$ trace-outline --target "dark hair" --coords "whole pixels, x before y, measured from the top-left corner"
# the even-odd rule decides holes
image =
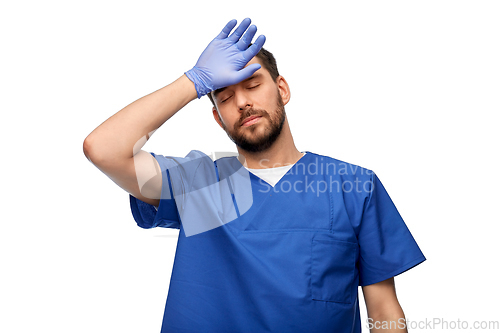
[[[272,53],[262,47],[261,49],[256,56],[259,59],[262,66],[264,68],[269,72],[273,81],[277,81],[276,80],[280,74],[279,74],[276,61]],[[215,103],[210,92],[207,95],[214,106],[215,106]]]

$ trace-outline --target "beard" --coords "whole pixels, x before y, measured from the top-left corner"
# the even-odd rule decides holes
[[[223,124],[223,128],[226,132],[228,136],[237,146],[246,151],[251,152],[261,152],[267,150],[274,143],[281,133],[285,119],[285,114],[284,105],[281,96],[278,91],[277,96],[277,104],[275,112],[271,115],[266,110],[250,108],[246,110],[242,113],[240,118],[234,125],[232,130],[230,130]],[[259,116],[263,117],[255,124],[246,127],[240,126],[246,118],[253,115]],[[266,118],[268,123],[264,124],[261,122],[266,122]]]

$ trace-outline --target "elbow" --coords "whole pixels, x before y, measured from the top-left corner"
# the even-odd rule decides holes
[[[90,146],[89,137],[87,136],[88,137],[84,140],[83,145],[83,152],[86,157],[89,158]]]
[[[92,140],[91,136],[90,135],[86,137],[83,143],[83,152],[85,156],[92,164],[96,165],[96,161],[97,159],[95,155],[93,147]]]

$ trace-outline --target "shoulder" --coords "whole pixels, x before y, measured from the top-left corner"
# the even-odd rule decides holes
[[[198,150],[192,150],[183,157],[177,156],[163,155],[152,153],[151,154],[156,157],[157,160],[162,161],[166,163],[170,166],[181,165],[185,165],[189,163],[191,165],[203,163],[209,163],[213,164],[212,157]]]
[[[214,170],[214,162],[210,156],[198,150],[192,150],[183,157],[150,153],[155,157],[159,164],[162,172],[166,172],[168,170],[169,175],[174,178],[182,178],[187,179],[192,178],[196,175],[201,174],[205,175],[210,174],[210,170]]]
[[[309,159],[309,163],[321,165],[325,174],[335,176],[339,176],[343,178],[348,177],[358,177],[366,179],[372,179],[374,173],[371,169],[341,160],[335,158],[330,156],[320,154],[307,151],[308,154],[311,154],[312,159]]]

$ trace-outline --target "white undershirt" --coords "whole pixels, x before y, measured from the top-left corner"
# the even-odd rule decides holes
[[[290,164],[292,165],[286,165],[284,166],[271,168],[255,169],[245,167],[246,169],[269,184],[274,187],[276,183],[280,182],[279,181],[288,171],[294,164]],[[307,153],[303,152],[303,156]]]

